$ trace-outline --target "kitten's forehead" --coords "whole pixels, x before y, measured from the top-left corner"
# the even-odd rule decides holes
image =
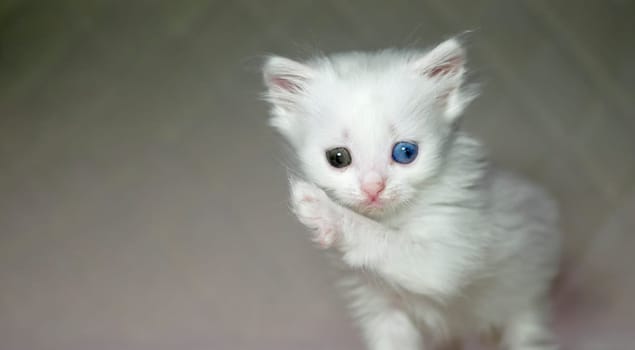
[[[413,132],[418,122],[414,117],[416,106],[420,100],[412,80],[405,78],[401,80],[393,76],[384,77],[370,74],[365,76],[357,76],[351,79],[328,79],[321,83],[313,94],[314,102],[319,110],[319,117],[315,121],[315,128],[339,129],[340,134],[346,133],[353,138],[376,138],[383,139],[392,135]]]
[[[353,154],[354,166],[364,171],[371,169],[380,170],[390,159],[390,147],[398,138],[399,111],[391,106],[391,96],[381,89],[381,84],[374,84],[354,82],[340,82],[329,88],[330,98],[324,100],[323,117],[317,120],[314,130],[324,148],[340,146],[348,147]]]
[[[380,56],[362,56],[362,61],[356,56],[347,56],[341,61],[331,61],[319,68],[307,93],[306,106],[311,117],[309,129],[326,143],[336,144],[345,142],[356,145],[361,149],[357,152],[371,153],[384,152],[388,143],[406,139],[416,140],[424,123],[423,117],[426,103],[426,82],[418,77],[401,57],[397,59]]]
[[[378,90],[368,86],[360,86],[354,87],[349,84],[340,83],[339,86],[333,86],[325,96],[321,103],[321,118],[317,119],[316,127],[320,128],[335,129],[339,130],[338,132],[350,139],[355,139],[362,135],[367,135],[368,137],[377,136],[380,131],[388,129],[391,125],[397,122],[395,116],[397,113],[385,104],[386,96],[382,95]]]

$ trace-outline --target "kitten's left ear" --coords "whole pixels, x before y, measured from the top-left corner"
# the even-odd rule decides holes
[[[300,96],[304,93],[307,85],[314,72],[311,68],[301,63],[283,57],[273,56],[267,59],[263,68],[264,83],[268,89],[267,94],[269,102],[276,106],[286,109],[292,109]]]
[[[453,121],[459,117],[465,108],[474,98],[476,94],[467,92],[462,89],[466,69],[465,68],[466,55],[465,50],[458,39],[453,38],[443,42],[425,54],[414,62],[417,73],[429,80],[433,83],[436,94],[436,98],[444,110],[446,118]]]
[[[298,131],[302,121],[298,113],[299,100],[306,95],[308,85],[314,75],[313,69],[306,65],[283,57],[273,56],[267,59],[263,68],[263,74],[264,80],[267,90],[264,96],[267,101],[272,105],[270,125],[274,127],[292,143],[297,142],[300,134]]]

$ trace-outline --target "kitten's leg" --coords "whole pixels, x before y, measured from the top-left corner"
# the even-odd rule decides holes
[[[502,340],[503,348],[511,350],[558,350],[557,340],[550,329],[546,310],[547,308],[543,306],[524,310],[514,316],[503,329]]]
[[[337,216],[335,204],[331,201],[323,190],[309,183],[297,181],[291,181],[290,185],[291,191],[291,202],[292,210],[299,220],[299,221],[312,230],[313,234],[312,240],[317,243],[323,248],[330,248],[336,237],[336,220]]]
[[[419,332],[403,312],[395,310],[385,310],[374,317],[363,321],[361,325],[367,345],[369,350],[393,350],[397,349],[404,350],[421,350],[422,346]]]
[[[352,293],[353,297],[352,309],[355,316],[362,331],[368,349],[373,350],[422,350],[422,341],[420,332],[414,325],[406,313],[394,306],[391,302],[388,297],[364,285],[355,288]]]
[[[397,235],[391,234],[391,230],[375,221],[362,216],[332,201],[323,190],[312,184],[300,181],[291,181],[291,200],[292,210],[303,224],[313,231],[314,235],[313,239],[323,247],[328,248],[337,240],[338,245],[344,254],[344,259],[352,265],[360,267],[364,265],[370,265],[374,262],[384,260],[388,234],[394,238]]]
[[[399,232],[367,217],[361,215],[332,201],[323,190],[312,184],[304,182],[291,182],[291,202],[293,211],[301,222],[314,231],[314,239],[324,247],[330,247],[334,242],[342,253],[343,260],[351,267],[358,269],[369,269],[379,273],[388,280],[401,286],[414,293],[445,297],[456,291],[474,264],[468,261],[460,261],[456,255],[451,262],[451,266],[447,266],[449,260],[443,257],[452,253],[450,246],[434,249],[413,243],[406,232]],[[462,268],[456,268],[456,263],[461,263]]]

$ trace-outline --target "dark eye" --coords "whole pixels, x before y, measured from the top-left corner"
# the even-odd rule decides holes
[[[403,164],[407,164],[412,162],[417,156],[418,151],[418,147],[416,143],[407,142],[401,141],[403,142],[397,142],[394,146],[392,153],[392,158],[395,162]]]
[[[328,161],[333,167],[338,168],[343,168],[351,164],[352,159],[350,153],[346,148],[342,147],[337,147],[326,151],[326,157]]]

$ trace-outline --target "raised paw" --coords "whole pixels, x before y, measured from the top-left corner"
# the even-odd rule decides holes
[[[336,221],[338,219],[336,213],[336,206],[323,190],[312,184],[300,181],[294,181],[290,183],[291,191],[291,202],[292,210],[299,220],[303,224],[314,232],[313,240],[323,248],[327,248],[331,246],[335,240],[337,232]]]

